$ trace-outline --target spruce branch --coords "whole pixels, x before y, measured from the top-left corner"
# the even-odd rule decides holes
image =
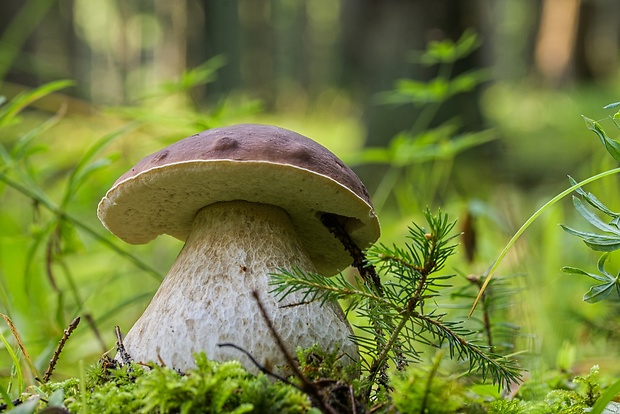
[[[294,268],[291,270],[279,269],[279,273],[275,273],[271,275],[270,285],[275,286],[269,293],[274,293],[278,299],[282,299],[291,293],[300,291],[303,293],[302,300],[304,302],[320,301],[323,304],[328,301],[333,301],[347,299],[351,300],[347,311],[357,308],[363,298],[387,304],[390,302],[384,300],[373,291],[357,277],[355,279],[356,285],[351,284],[342,274],[331,277],[326,277],[316,273],[311,273],[303,271],[298,268]]]
[[[518,382],[520,378],[519,369],[515,363],[502,357],[487,353],[484,347],[464,339],[472,333],[462,328],[461,324],[457,322],[446,322],[442,321],[443,315],[427,315],[413,312],[413,317],[416,323],[438,340],[440,346],[447,341],[451,359],[452,358],[469,361],[469,372],[480,372],[483,380],[486,380],[487,376],[491,376],[493,383],[497,383],[501,386],[507,387],[512,383]]]
[[[377,245],[368,250],[363,260],[367,268],[376,269],[376,277],[388,280],[379,291],[372,279],[361,277],[350,282],[342,274],[329,279],[320,275],[306,273],[297,269],[284,271],[272,276],[273,290],[281,300],[292,292],[302,292],[304,301],[321,301],[346,299],[349,303],[348,311],[354,310],[365,323],[355,327],[358,333],[352,338],[368,357],[362,363],[366,372],[365,387],[367,399],[377,384],[387,387],[386,369],[391,362],[398,370],[406,367],[410,362],[419,360],[419,346],[448,347],[451,358],[469,362],[469,372],[479,372],[484,380],[489,376],[495,384],[506,385],[519,380],[519,371],[515,363],[488,352],[487,348],[467,340],[474,332],[464,328],[461,322],[444,321],[445,314],[439,312],[436,303],[431,311],[424,311],[430,298],[440,295],[454,275],[444,275],[440,273],[449,257],[454,254],[456,247],[452,233],[455,225],[442,211],[433,216],[428,209],[425,213],[428,229],[414,224],[410,227],[408,240],[403,247]]]
[[[384,290],[379,276],[374,266],[367,259],[360,247],[356,244],[348,233],[340,217],[333,214],[326,213],[321,216],[321,220],[323,224],[341,243],[353,260],[353,265],[358,271],[365,284],[379,296],[384,296]],[[376,339],[376,352],[380,352],[382,345],[381,339],[384,335],[384,329],[390,331],[394,326],[391,319],[383,319],[384,324],[383,328],[377,319],[370,319],[374,329],[374,335]],[[396,357],[396,366],[398,370],[403,370],[406,365],[405,358],[400,349],[401,345],[397,339],[393,346]],[[379,381],[387,390],[387,376],[385,372],[387,367],[384,365],[380,367]],[[377,304],[372,306],[381,306]]]

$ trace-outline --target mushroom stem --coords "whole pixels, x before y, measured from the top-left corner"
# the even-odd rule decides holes
[[[229,347],[217,347],[218,343],[232,343],[244,349],[268,369],[273,370],[286,363],[264,321],[252,296],[252,291],[257,290],[277,332],[292,353],[299,346],[305,348],[318,344],[325,350],[339,349],[351,359],[358,360],[357,346],[348,338],[353,333],[338,303],[328,302],[322,305],[316,302],[283,308],[269,291],[270,274],[280,269],[299,269],[308,272],[317,272],[286,212],[276,206],[240,201],[228,201],[210,205],[201,209],[194,219],[191,231],[185,245],[159,289],[144,313],[131,329],[124,340],[125,349],[137,361],[161,361],[168,366],[183,370],[194,366],[193,353],[204,351],[210,359],[218,361],[237,359],[252,372],[259,371],[246,356]],[[301,303],[304,295],[293,293],[287,296],[287,303]]]

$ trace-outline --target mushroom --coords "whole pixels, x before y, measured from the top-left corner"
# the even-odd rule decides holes
[[[183,371],[194,366],[193,354],[202,351],[213,361],[236,359],[253,372],[257,370],[248,357],[231,348],[216,346],[224,342],[233,343],[246,351],[267,368],[275,369],[286,364],[253,299],[252,292],[257,290],[275,329],[290,351],[298,346],[307,348],[317,344],[326,350],[339,349],[350,361],[359,359],[357,347],[351,340],[352,331],[338,302],[305,302],[302,293],[290,293],[282,303],[271,293],[270,274],[282,269],[298,269],[330,276],[346,268],[352,261],[341,244],[320,221],[324,213],[335,215],[356,243],[364,249],[379,237],[380,228],[366,189],[354,172],[326,148],[300,134],[274,126],[244,124],[205,131],[177,142],[143,159],[115,182],[98,206],[98,216],[108,230],[130,244],[144,244],[165,233],[186,243],[149,305],[124,338],[124,347],[133,358],[140,361],[158,361]]]

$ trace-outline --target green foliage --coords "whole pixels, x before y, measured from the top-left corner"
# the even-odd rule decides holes
[[[43,392],[52,393],[62,389],[66,406],[71,412],[122,413],[130,412],[143,413],[269,413],[277,414],[288,413],[306,413],[311,409],[308,397],[290,385],[273,382],[263,375],[254,376],[245,371],[238,362],[215,363],[208,360],[204,354],[196,354],[196,368],[183,373],[164,367],[154,365],[146,368],[133,364],[115,368],[106,368],[99,364],[91,369],[86,380],[86,395],[81,395],[79,382],[75,379],[43,386]]]
[[[464,405],[465,401],[464,391],[461,384],[439,372],[440,356],[435,359],[428,372],[419,367],[410,367],[407,371],[394,375],[391,385],[395,388],[392,396],[394,404],[399,411],[404,414],[430,413],[443,414],[455,413]]]
[[[342,356],[338,349],[331,352],[326,352],[316,345],[307,349],[297,348],[296,355],[300,370],[308,381],[314,381],[324,379],[330,379],[342,381],[349,383],[354,382],[359,375],[359,368],[354,364],[343,365],[338,362]]]
[[[464,131],[461,119],[457,116],[444,122],[433,124],[439,109],[453,97],[473,90],[483,82],[489,79],[489,71],[484,69],[467,72],[456,76],[452,74],[455,62],[469,55],[479,47],[481,41],[473,31],[465,31],[457,41],[446,40],[438,42],[430,42],[425,51],[414,53],[413,62],[437,68],[437,76],[428,82],[411,79],[401,79],[396,82],[394,89],[379,95],[379,103],[391,105],[412,105],[420,108],[420,113],[415,115],[415,121],[408,130],[399,133],[391,139],[387,147],[365,148],[350,161],[354,163],[381,164],[389,166],[372,198],[376,210],[380,212],[390,196],[394,197],[402,213],[410,214],[423,209],[420,200],[428,204],[438,197],[443,196],[450,179],[450,173],[454,159],[459,153],[496,139],[496,135],[489,130],[474,132]]]
[[[582,239],[586,246],[595,251],[604,253],[599,257],[597,264],[598,273],[591,273],[576,267],[566,266],[561,269],[566,273],[587,276],[599,282],[590,288],[583,298],[585,302],[596,303],[607,298],[614,290],[620,298],[620,273],[613,275],[604,268],[612,253],[620,249],[620,214],[610,209],[593,194],[578,187],[575,192],[596,212],[592,212],[580,198],[573,196],[573,204],[578,213],[590,224],[602,232],[587,232],[574,229],[565,225],[561,225],[566,232]],[[616,161],[620,161],[620,143],[610,138],[598,122],[585,117],[587,127],[598,136],[608,152]],[[617,103],[605,106],[605,109],[615,108]],[[615,121],[618,117],[618,112],[611,117],[617,127]],[[607,216],[606,220],[601,219],[596,213]],[[569,177],[571,184],[575,185],[575,180]]]
[[[64,106],[54,115],[31,108],[44,99],[62,99],[62,90],[74,84],[70,81],[55,81],[30,90],[25,89],[10,99],[0,97],[0,218],[0,311],[16,321],[26,344],[38,358],[33,362],[40,370],[49,360],[55,343],[70,320],[81,314],[85,322],[75,335],[82,336],[82,341],[71,342],[70,347],[83,347],[76,355],[89,355],[93,359],[108,349],[106,341],[112,332],[110,319],[151,297],[156,285],[163,277],[161,267],[172,253],[156,253],[153,261],[144,256],[156,247],[134,248],[120,242],[106,232],[96,218],[96,203],[124,167],[121,159],[137,160],[147,147],[158,145],[168,126],[175,125],[175,137],[187,130],[193,132],[201,126],[214,127],[239,114],[255,113],[258,106],[251,103],[242,108],[229,100],[223,101],[209,112],[188,97],[196,87],[213,81],[224,60],[217,57],[157,89],[153,95],[146,94],[130,107],[112,109],[92,115],[66,114]],[[19,378],[11,355],[1,352],[0,365],[15,369],[14,376],[4,375],[0,379],[1,390],[13,399],[36,377],[30,368]],[[75,374],[77,364],[61,361],[60,370],[66,369],[65,375]],[[145,274],[147,278],[136,290],[135,281]],[[172,100],[179,114],[173,114],[169,108]],[[17,350],[17,360],[24,366],[24,359]],[[134,154],[136,145],[140,147],[140,153]],[[10,340],[7,349],[16,345]]]
[[[368,266],[374,266],[385,282],[381,291],[370,283],[357,277],[352,284],[342,275],[331,278],[299,271],[283,271],[272,276],[273,291],[281,299],[291,292],[298,291],[305,293],[304,300],[317,300],[323,302],[330,300],[347,300],[349,311],[354,311],[367,323],[357,326],[358,332],[353,338],[364,352],[365,358],[362,365],[367,373],[365,380],[367,387],[373,387],[376,378],[380,380],[389,362],[402,371],[410,362],[419,360],[419,347],[426,345],[447,349],[450,357],[467,362],[469,372],[479,372],[484,380],[489,376],[495,383],[506,385],[519,380],[518,368],[513,361],[488,353],[485,348],[474,341],[466,340],[475,333],[463,327],[463,322],[447,320],[434,301],[453,276],[438,274],[443,268],[447,259],[454,253],[455,246],[452,232],[454,225],[443,212],[433,216],[427,209],[426,214],[428,229],[414,224],[409,230],[409,241],[403,248],[378,245],[370,249],[367,254]]]
[[[551,414],[555,412],[544,402],[533,402],[518,400],[496,400],[490,404],[488,412],[490,414]]]
[[[608,136],[602,127],[598,122],[586,117],[583,117],[586,123],[587,128],[592,131],[598,136],[605,147],[607,151],[615,160],[620,161],[620,142],[612,139]],[[618,113],[613,116],[613,119],[617,119]],[[605,108],[609,108],[608,104]]]
[[[210,127],[230,119],[231,114],[249,114],[258,109],[254,101],[241,109],[227,100],[206,112],[188,97],[195,87],[212,81],[225,61],[218,57],[166,84],[130,108],[117,108],[112,112],[130,120],[113,119],[111,133],[88,129],[83,141],[67,136],[78,155],[61,159],[65,147],[56,148],[61,141],[48,139],[63,117],[61,113],[41,119],[41,114],[26,111],[29,105],[72,84],[68,81],[54,82],[7,100],[0,96],[0,194],[2,198],[0,250],[0,264],[0,308],[29,331],[27,344],[38,348],[35,364],[39,368],[49,360],[53,343],[69,317],[90,312],[99,287],[122,275],[117,262],[129,261],[132,269],[161,279],[162,275],[152,264],[107,238],[94,222],[94,212],[83,208],[85,193],[103,194],[112,177],[101,177],[102,170],[120,157],[127,157],[127,142],[119,143],[121,137],[138,137],[159,127],[174,126],[175,132]],[[376,266],[385,282],[381,292],[362,278],[347,279],[343,274],[330,279],[293,269],[280,275],[284,296],[291,288],[304,291],[308,300],[344,300],[361,319],[355,338],[365,353],[362,379],[352,366],[344,370],[338,363],[338,353],[325,353],[316,348],[296,352],[304,376],[313,383],[344,382],[361,397],[374,387],[374,400],[365,399],[372,412],[451,412],[580,412],[594,404],[593,413],[601,413],[620,390],[620,382],[613,383],[597,402],[599,384],[592,373],[572,383],[568,372],[555,373],[543,383],[528,380],[513,401],[500,399],[496,385],[491,396],[480,397],[467,381],[489,378],[497,384],[505,385],[518,377],[517,366],[493,353],[502,348],[486,346],[465,321],[454,321],[443,301],[454,278],[441,272],[454,251],[453,223],[443,214],[426,214],[428,228],[413,224],[405,247],[378,245],[368,253],[369,266]],[[183,374],[164,367],[125,366],[113,369],[98,365],[83,374],[60,383],[37,384],[36,371],[8,331],[0,332],[3,368],[0,396],[9,410],[17,397],[32,398],[16,406],[15,413],[65,405],[75,412],[316,412],[308,396],[289,385],[247,374],[237,363],[215,364],[198,355],[198,368]],[[451,160],[460,152],[495,138],[491,132],[462,133],[460,121],[454,119],[434,127],[429,126],[439,106],[452,97],[470,90],[488,77],[484,71],[449,77],[452,64],[476,49],[478,38],[469,32],[457,42],[436,42],[416,61],[423,65],[439,65],[439,77],[427,83],[401,79],[390,93],[383,95],[384,103],[422,106],[422,115],[411,129],[395,136],[387,148],[364,150],[359,161],[390,165],[376,203],[392,189],[402,208],[415,209],[420,200],[431,200],[446,183]],[[619,215],[579,186],[615,172],[611,170],[578,183],[571,179],[571,188],[552,200],[540,212],[575,189],[574,205],[578,212],[602,233],[582,232],[566,227],[594,250],[604,252],[597,263],[598,273],[590,273],[571,266],[564,271],[589,277],[598,283],[583,298],[592,303],[618,290],[618,278],[606,269],[620,242]],[[118,301],[111,309],[96,312],[89,334],[96,334],[99,323],[129,305],[150,295],[148,291],[127,297],[108,296]],[[610,139],[597,121],[585,120],[615,159],[620,153],[617,141]],[[83,351],[66,355],[71,364],[86,353],[93,353],[93,342],[82,332],[76,342]],[[170,95],[181,96],[180,111],[171,114],[169,105],[150,106],[154,101],[165,102]],[[441,358],[424,363],[435,348],[459,362],[440,365]],[[416,170],[423,163],[437,168],[425,176]],[[91,284],[95,270],[106,275],[102,283]],[[82,257],[89,265],[74,269],[72,259]],[[453,371],[481,374],[458,377]],[[420,185],[431,189],[425,194],[417,191]],[[16,233],[27,242],[14,243]],[[496,298],[493,288],[486,298]],[[93,260],[93,251],[104,259]]]

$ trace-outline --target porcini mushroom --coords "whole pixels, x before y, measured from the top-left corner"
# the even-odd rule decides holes
[[[306,348],[316,344],[327,350],[339,349],[347,358],[358,359],[357,348],[350,338],[352,331],[339,305],[334,302],[301,304],[302,296],[296,292],[287,296],[286,303],[297,305],[284,308],[270,292],[270,274],[281,269],[298,269],[330,276],[347,267],[352,261],[340,243],[320,221],[324,213],[335,215],[356,243],[364,249],[378,238],[380,229],[366,189],[352,170],[323,146],[297,133],[274,126],[244,124],[223,128],[211,129],[179,141],[145,158],[117,180],[99,204],[98,215],[105,227],[124,241],[134,244],[147,243],[159,235],[168,234],[186,243],[144,313],[126,335],[123,346],[138,361],[161,361],[168,366],[183,370],[193,367],[193,353],[203,351],[212,360],[238,359],[250,370],[256,370],[248,358],[234,349],[217,347],[217,343],[228,342],[238,345],[267,367],[274,368],[286,362],[271,336],[252,296],[252,290],[257,290],[277,332],[292,352],[298,346]]]

